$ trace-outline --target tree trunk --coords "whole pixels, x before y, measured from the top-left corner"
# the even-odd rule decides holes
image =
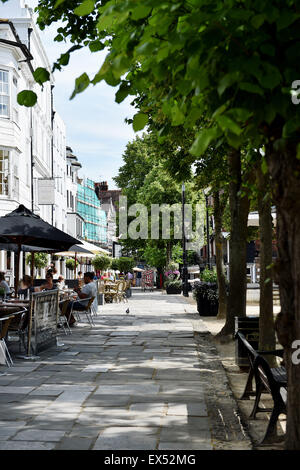
[[[277,228],[278,260],[276,264],[276,279],[279,284],[280,294],[281,311],[276,318],[275,326],[279,341],[285,349],[284,359],[288,378],[288,394],[287,413],[286,450],[300,450],[300,365],[292,360],[292,353],[296,351],[297,347],[293,348],[293,342],[300,339],[300,160],[296,158],[296,148],[297,142],[287,143],[284,151],[280,152],[273,149],[271,145],[267,152],[268,165],[273,182],[272,186],[274,199],[277,210]]]
[[[269,173],[263,174],[259,165],[256,174],[257,178],[258,198],[258,206],[260,230],[260,304],[259,327],[259,350],[274,350],[276,341],[275,336],[273,309],[273,287],[272,270],[271,266],[272,262],[272,223],[271,206],[270,183],[270,177]],[[271,366],[276,367],[276,360],[274,356],[265,356]]]
[[[225,206],[224,201],[222,205],[220,202],[220,194],[218,190],[213,193],[214,207],[215,236],[216,256],[216,265],[218,285],[219,299],[219,303],[217,319],[221,319],[226,318],[227,304],[226,279],[224,270],[223,249],[222,222],[223,214]]]
[[[249,199],[246,193],[241,194],[242,186],[241,159],[240,151],[232,149],[228,155],[228,160],[230,179],[229,194],[229,198],[231,217],[230,244],[229,283],[229,292],[227,308],[226,322],[222,330],[218,333],[217,337],[230,336],[234,334],[235,322],[235,316],[242,317],[246,316],[246,283],[247,227],[249,208]]]

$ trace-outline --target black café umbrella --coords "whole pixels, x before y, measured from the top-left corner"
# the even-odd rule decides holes
[[[74,238],[46,222],[28,209],[24,205],[20,205],[19,207],[10,213],[0,218],[0,243],[17,245],[16,258],[15,289],[16,293],[19,276],[19,256],[23,246],[40,248],[40,251],[52,251],[52,249],[59,251],[68,250],[73,244],[82,244],[82,242]]]

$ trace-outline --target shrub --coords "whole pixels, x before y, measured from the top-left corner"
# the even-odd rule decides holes
[[[111,263],[110,268],[115,271],[119,270],[119,265],[118,258],[113,258],[115,259],[112,259]]]
[[[65,265],[66,263],[66,267],[70,270],[74,270],[75,268],[75,259],[71,258],[69,258],[68,260],[67,258]],[[78,265],[78,261],[76,261],[76,266]]]
[[[217,283],[213,282],[207,282],[195,281],[192,288],[193,293],[193,297],[197,300],[202,299],[202,300],[206,300],[212,303],[217,303],[219,298],[218,292],[218,288]]]
[[[207,268],[205,268],[203,272],[202,272],[200,276],[202,281],[204,282],[211,283],[217,283],[217,274],[215,270],[211,270]]]
[[[48,265],[48,255],[45,253],[40,253],[36,252],[38,253],[34,253],[34,264],[35,268],[39,269],[44,268]],[[31,265],[31,260],[32,256],[31,253],[28,253],[26,257],[26,263],[27,265]]]
[[[105,255],[96,255],[92,260],[92,264],[95,270],[98,271],[104,271],[108,269],[110,267],[112,259],[109,257]]]
[[[133,268],[135,264],[135,263],[134,259],[130,257],[121,257],[119,258],[118,259],[118,267],[119,271],[125,273],[130,272]]]
[[[182,281],[178,279],[174,279],[176,280],[170,280],[165,282],[165,287],[172,288],[181,289],[182,287]]]

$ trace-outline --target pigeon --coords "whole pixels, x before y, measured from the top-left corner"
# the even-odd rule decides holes
[[[129,314],[130,311],[129,308],[127,308],[126,313],[127,314]]]

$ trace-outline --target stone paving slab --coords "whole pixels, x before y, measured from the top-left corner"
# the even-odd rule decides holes
[[[60,331],[59,346],[41,353],[39,359],[31,363],[17,358],[11,370],[0,366],[0,374],[3,370],[7,374],[0,377],[0,449],[65,450],[112,450],[116,449],[135,450],[181,450],[231,448],[235,443],[238,448],[251,447],[240,426],[224,372],[206,328],[192,305],[188,304],[182,296],[167,296],[160,292],[146,293],[136,291],[127,304],[107,304],[101,307],[101,314],[95,317],[96,326],[92,328],[84,321],[67,336]],[[124,313],[128,305],[130,309],[130,316]]]

